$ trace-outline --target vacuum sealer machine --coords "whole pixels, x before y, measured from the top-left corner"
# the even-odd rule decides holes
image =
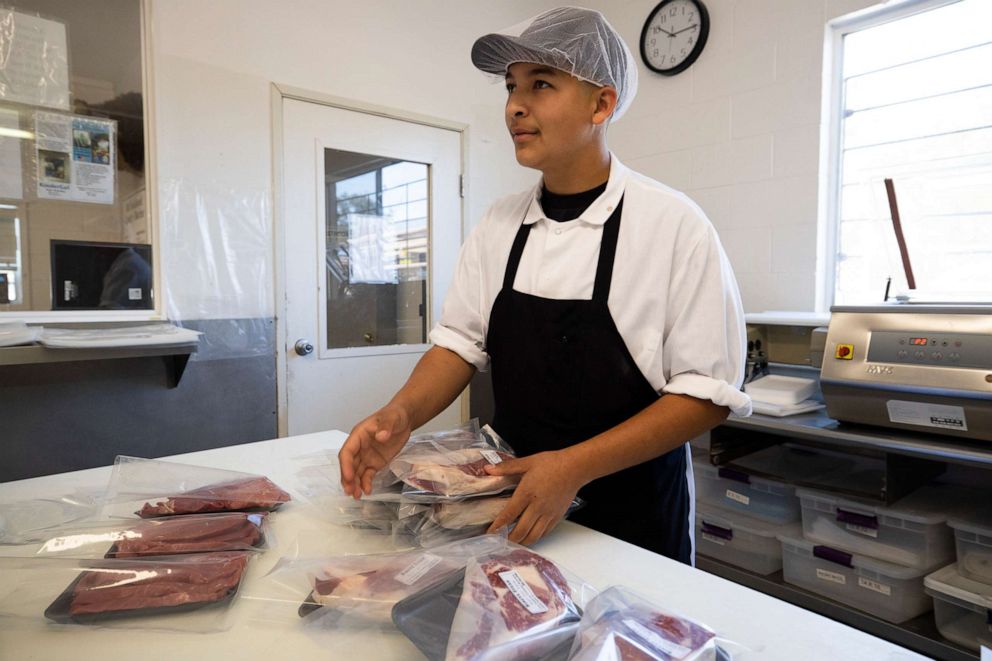
[[[821,387],[828,415],[837,420],[982,440],[992,442],[992,306],[925,306],[900,304],[875,307],[834,307],[828,329],[821,373]]]

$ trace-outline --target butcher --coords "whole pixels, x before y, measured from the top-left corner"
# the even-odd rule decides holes
[[[637,90],[637,65],[623,40],[599,12],[565,6],[544,12],[513,32],[486,34],[474,43],[471,55],[475,67],[506,81],[505,121],[518,164],[541,171],[541,181],[529,190],[500,199],[490,207],[462,247],[453,281],[427,351],[393,399],[354,427],[339,453],[343,489],[356,498],[370,492],[372,477],[398,453],[412,432],[453,403],[479,369],[491,371],[495,403],[492,427],[512,446],[519,458],[488,467],[489,474],[519,477],[519,485],[492,525],[493,531],[512,524],[511,540],[530,545],[552,530],[577,494],[587,503],[569,519],[688,564],[693,562],[694,493],[688,441],[722,422],[729,413],[750,414],[750,399],[739,390],[743,379],[745,327],[737,284],[715,230],[700,208],[687,196],[624,166],[607,145],[607,128],[629,108]],[[679,130],[659,123],[655,131]]]

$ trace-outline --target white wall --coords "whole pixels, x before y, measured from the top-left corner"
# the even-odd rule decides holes
[[[466,123],[470,126],[468,226],[472,226],[492,199],[533,182],[535,174],[517,167],[501,120],[504,91],[473,68],[468,53],[476,36],[522,20],[558,2],[421,0],[407,1],[288,0],[277,5],[259,0],[173,0],[152,2],[154,85],[162,247],[170,314],[182,318],[267,317],[274,313],[272,285],[255,282],[272,274],[272,180],[270,86],[271,81]],[[706,0],[712,24],[708,46],[693,68],[674,78],[659,77],[641,66],[639,92],[628,115],[611,128],[611,146],[625,163],[688,193],[700,203],[719,230],[738,277],[747,312],[774,309],[810,310],[814,306],[823,25],[831,18],[874,4],[874,0]],[[656,0],[598,1],[584,3],[605,13],[636,52],[641,27]],[[238,255],[226,255],[233,244]]]
[[[628,114],[611,129],[611,146],[621,159],[642,172],[688,193],[702,206],[718,230],[738,278],[746,311],[812,310],[815,304],[819,170],[819,142],[821,123],[822,58],[826,21],[877,3],[873,0],[705,0],[712,26],[708,42],[697,63],[675,78],[656,75],[641,64],[639,93]],[[600,7],[635,50],[640,31],[656,0],[633,0],[624,3],[600,2]]]
[[[272,273],[272,181],[270,82],[274,82],[470,124],[467,226],[471,226],[494,198],[528,185],[537,175],[516,165],[502,119],[503,89],[472,67],[469,54],[473,40],[485,32],[512,24],[555,3],[518,0],[495,2],[441,0],[391,1],[293,0],[275,4],[258,0],[173,0],[152,3],[157,159],[161,195],[160,212],[163,260],[170,314],[182,319],[273,316],[272,287],[256,280]],[[232,259],[227,254],[232,243],[238,252]]]

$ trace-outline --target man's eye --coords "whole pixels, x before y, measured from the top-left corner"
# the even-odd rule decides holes
[[[537,89],[550,88],[551,86],[548,82],[541,80],[536,80],[533,86]]]
[[[508,83],[507,85],[506,83],[506,89],[508,93],[512,93],[516,85]]]

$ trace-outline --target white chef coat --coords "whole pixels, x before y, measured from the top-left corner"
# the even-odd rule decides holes
[[[751,414],[750,398],[739,390],[744,378],[745,324],[737,283],[715,231],[701,209],[684,194],[626,168],[612,153],[610,174],[606,189],[577,219],[560,223],[546,217],[540,204],[541,184],[530,190],[502,198],[490,207],[462,247],[454,278],[443,305],[441,318],[430,334],[431,342],[454,352],[480,370],[487,370],[486,338],[492,305],[502,286],[510,249],[521,222],[533,226],[522,256],[513,287],[520,292],[551,299],[591,299],[603,227],[616,205],[623,199],[622,217],[608,306],[620,334],[641,372],[658,392],[684,394],[726,406],[739,415]]]

